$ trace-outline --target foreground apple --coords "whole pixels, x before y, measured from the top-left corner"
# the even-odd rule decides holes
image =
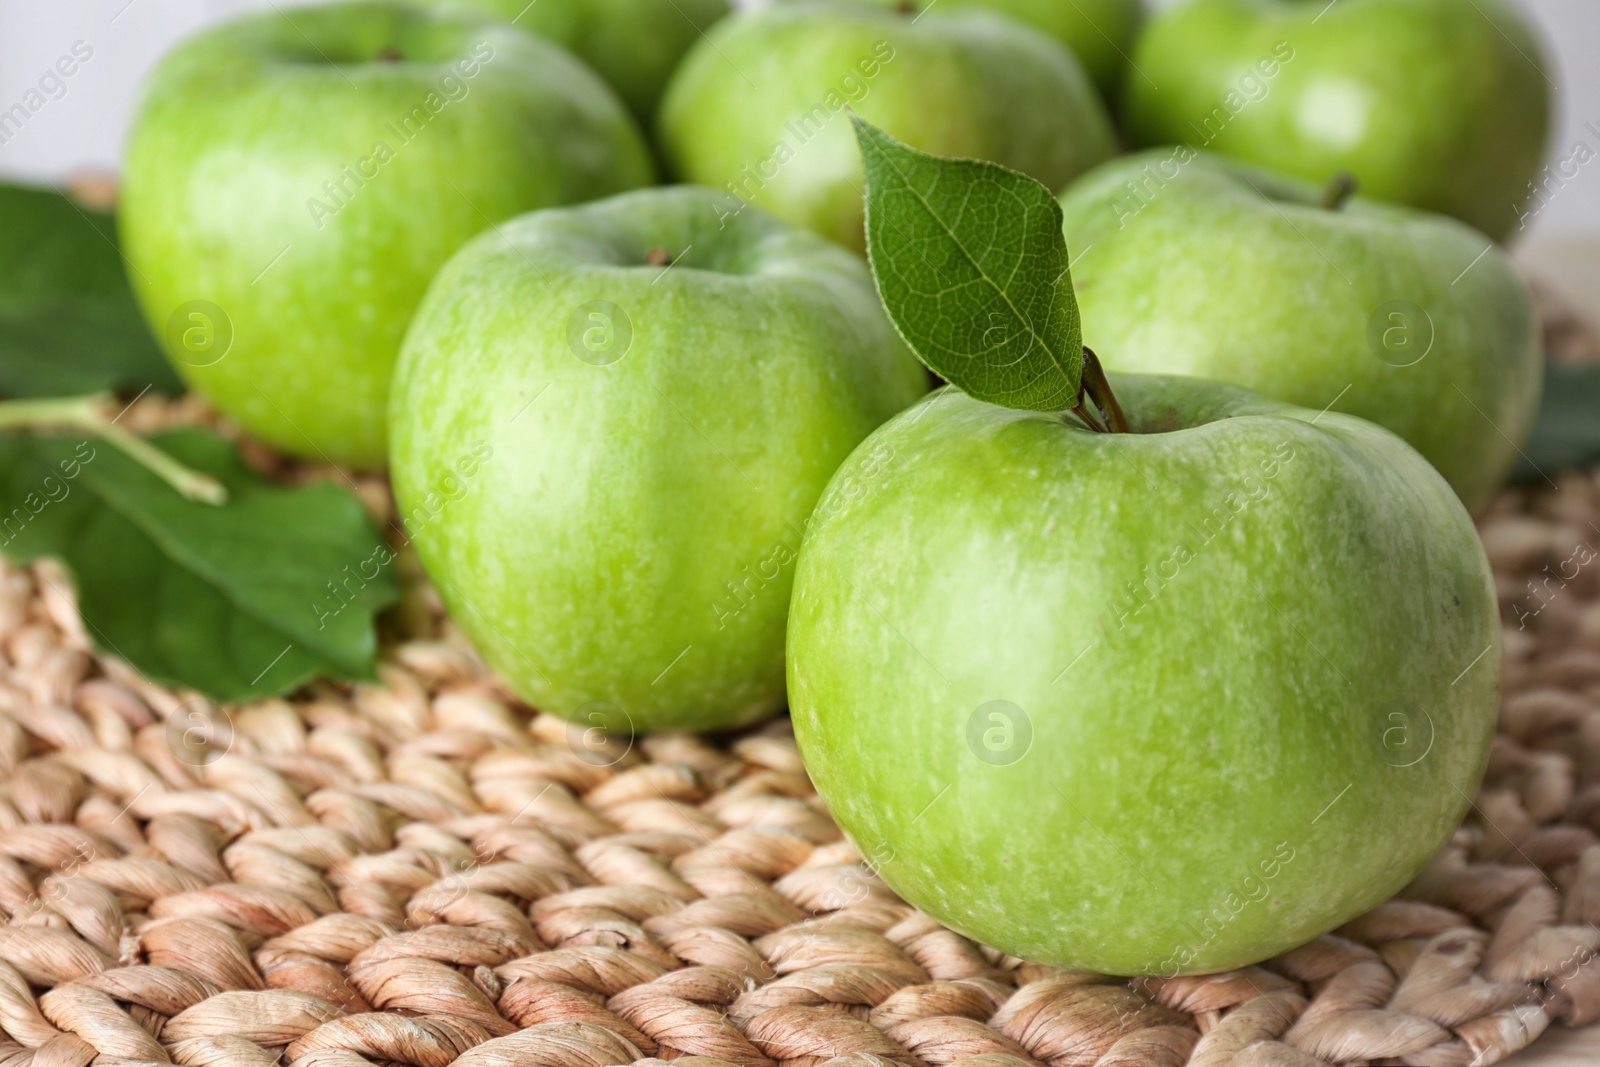
[[[924,15],[852,4],[815,2],[781,6],[728,18],[690,52],[669,87],[660,118],[659,139],[670,164],[683,179],[719,189],[729,215],[752,203],[855,249],[862,248],[861,162],[843,111],[848,106],[911,144],[935,153],[996,160],[1057,188],[1113,152],[1111,125],[1081,66],[1064,47],[1008,18],[970,9],[946,14],[936,7]]]
[[[429,0],[434,3],[468,3],[514,21],[517,26],[562,45],[594,69],[613,88],[642,122],[650,123],[670,75],[686,51],[702,37],[705,31],[730,12],[729,0],[546,0],[538,4],[527,0]]]
[[[919,0],[913,6],[924,12],[937,4],[943,12],[962,7],[985,8],[1008,15],[1041,31],[1063,43],[1076,55],[1105,99],[1111,101],[1119,96],[1133,42],[1143,16],[1142,0],[998,0]],[[908,0],[872,0],[883,7],[905,7]]]
[[[1356,175],[1365,194],[1455,216],[1499,240],[1518,229],[1548,142],[1551,86],[1539,42],[1523,17],[1504,0],[1185,0],[1153,17],[1140,37],[1126,85],[1126,130],[1135,146],[1181,143],[1226,154],[1322,184],[1341,170]]]
[[[397,369],[392,408],[394,481],[403,519],[452,616],[514,691],[542,710],[616,729],[712,729],[755,720],[782,707],[784,629],[795,555],[812,506],[834,469],[867,433],[925,391],[926,379],[883,315],[864,267],[851,253],[752,209],[723,224],[701,188],[642,191],[579,208],[535,212],[471,243],[442,271],[417,315]]]
[[[789,690],[795,727],[807,768],[838,822],[896,892],[958,930],[1028,960],[1113,974],[1205,973],[1256,962],[1298,945],[1388,898],[1420,870],[1459,824],[1484,766],[1496,719],[1500,636],[1491,574],[1469,519],[1447,484],[1402,440],[1363,420],[1262,400],[1234,387],[1186,379],[1113,377],[1133,433],[1098,435],[1057,415],[1006,410],[946,389],[898,417],[863,442],[824,494],[802,548],[789,624]]]
[[[1340,410],[1375,421],[1404,437],[1444,474],[1470,509],[1485,503],[1513,466],[1537,414],[1543,366],[1537,320],[1528,294],[1503,253],[1471,228],[1448,218],[1358,199],[1321,206],[1322,190],[1188,150],[1159,149],[1106,164],[1077,181],[1062,198],[1068,247],[1078,253],[1072,268],[1085,331],[1100,358],[1113,370],[1182,374],[1233,382],[1302,406]]]
[[[794,583],[788,635],[789,704],[808,774],[867,862],[910,903],[996,949],[1045,964],[1117,974],[1198,974],[1255,963],[1305,942],[1387,898],[1417,873],[1456,828],[1484,769],[1497,718],[1500,629],[1492,575],[1470,519],[1445,480],[1397,436],[1363,419],[1271,401],[1231,385],[1184,378],[1105,375],[1082,339],[1058,205],[1049,189],[990,163],[932,158],[856,121],[867,177],[869,254],[886,311],[916,354],[953,383],[868,436],[835,475],[809,523]]]
[[[504,218],[536,207],[568,203],[644,184],[652,177],[646,146],[622,105],[599,79],[560,49],[486,15],[461,11],[431,12],[392,3],[343,3],[246,18],[199,35],[166,57],[151,78],[128,145],[120,217],[132,281],[145,313],[183,378],[246,429],[282,451],[366,467],[381,466],[385,456],[385,399],[393,362],[409,318],[434,272],[469,237]]]

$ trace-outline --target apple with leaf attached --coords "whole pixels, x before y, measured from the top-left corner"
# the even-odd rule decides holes
[[[1491,572],[1468,515],[1445,480],[1399,436],[1356,417],[1266,399],[1233,386],[1180,377],[1105,376],[1081,333],[1058,204],[1047,187],[995,164],[929,157],[858,121],[865,166],[869,256],[888,313],[914,352],[951,383],[873,432],[841,467],[816,507],[799,557],[788,631],[789,702],[806,767],[837,820],[893,889],[940,920],[1007,953],[1058,966],[1118,974],[1204,973],[1251,964],[1301,944],[1380,903],[1416,875],[1456,829],[1483,771],[1496,723],[1500,630]]]

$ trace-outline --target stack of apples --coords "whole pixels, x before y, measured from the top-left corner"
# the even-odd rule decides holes
[[[1499,244],[1519,229],[1547,139],[1550,82],[1535,37],[1505,0],[1184,0],[1147,15],[1136,0],[944,0],[932,5],[797,0],[734,13],[720,0],[482,0],[279,8],[210,30],[167,55],[147,84],[128,150],[119,219],[141,304],[180,373],[238,426],[283,452],[353,468],[391,470],[402,525],[456,623],[528,705],[604,731],[725,730],[790,710],[809,772],[869,864],[905,898],[961,931],[1029,960],[1123,974],[1216,972],[1285,951],[1385,900],[1417,873],[1458,824],[1485,765],[1498,705],[1500,632],[1492,580],[1469,515],[1502,483],[1535,415],[1542,372],[1532,309]],[[1088,349],[1058,352],[1024,307],[1029,343],[951,310],[969,283],[998,292],[1059,254],[1048,307]],[[1044,396],[1022,369],[1046,355],[1078,390]],[[889,179],[938,232],[903,226],[880,193]],[[1050,240],[962,244],[971,226],[1035,233],[1044,218]],[[196,323],[229,341],[189,346]]]

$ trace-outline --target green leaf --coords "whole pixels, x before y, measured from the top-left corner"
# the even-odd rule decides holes
[[[1523,458],[1512,475],[1514,482],[1543,481],[1545,476],[1563,468],[1585,466],[1600,460],[1600,364],[1565,365],[1552,363],[1547,366],[1541,410],[1529,441],[1523,449]]]
[[[283,489],[246,468],[228,441],[206,431],[178,431],[148,439],[182,463],[220,479],[230,492],[226,506],[188,501],[153,474],[100,440],[77,436],[0,434],[0,551],[19,563],[46,556],[61,559],[76,578],[80,607],[90,635],[101,649],[124,658],[153,680],[198,690],[215,699],[233,702],[289,692],[317,676],[371,679],[376,649],[373,615],[399,598],[390,549],[354,495],[330,484]]]
[[[945,159],[914,150],[852,114],[865,166],[867,243],[872,270],[888,314],[914,353],[935,372],[977,399],[1007,407],[1043,411],[1066,411],[1078,405],[1083,358],[1079,311],[1070,280],[1061,209],[1050,190],[1032,178],[987,161]]]
[[[78,205],[53,191],[0,184],[0,396],[19,397],[61,396],[106,391],[137,393],[148,387],[171,395],[184,390],[142,319],[126,277],[111,215]]]

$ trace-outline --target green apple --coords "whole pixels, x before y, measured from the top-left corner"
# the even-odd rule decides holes
[[[392,396],[393,478],[403,520],[453,617],[512,689],[537,708],[582,722],[639,730],[712,729],[753,721],[783,707],[784,630],[795,558],[811,508],[835,469],[867,433],[926,391],[926,376],[895,335],[857,256],[754,209],[721,220],[703,189],[676,187],[634,193],[585,206],[533,213],[469,244],[440,272],[405,342]]]
[[[583,60],[608,83],[643,123],[651,122],[669,78],[686,51],[731,10],[728,0],[545,0],[541,4],[524,0],[428,0],[433,3],[465,4],[496,13],[522,28],[560,44]]]
[[[1324,207],[1317,188],[1178,146],[1115,160],[1080,178],[1062,198],[1067,242],[1074,255],[1073,275],[1086,338],[1105,364],[1114,370],[1188,375],[1232,382],[1301,406],[1333,408],[1378,422],[1406,439],[1442,472],[1470,509],[1483,505],[1509,472],[1536,416],[1543,377],[1537,318],[1526,290],[1500,249],[1465,224],[1403,207],[1356,199]]]
[[[1139,39],[1126,85],[1126,132],[1135,146],[1182,143],[1228,155],[1320,183],[1342,170],[1354,175],[1367,195],[1458,217],[1500,241],[1516,228],[1544,155],[1549,129],[1551,83],[1539,41],[1522,15],[1504,0],[1186,0],[1152,17]]]
[[[1076,55],[1105,99],[1112,100],[1118,95],[1135,37],[1143,17],[1143,0],[1073,0],[1069,4],[1058,0],[948,0],[952,9],[964,6],[985,7],[1011,16],[1040,30],[1064,44]]]
[[[937,154],[995,160],[1057,189],[1113,151],[1111,124],[1080,64],[1064,47],[1008,18],[977,10],[931,11],[923,16],[861,4],[814,2],[773,7],[728,18],[690,52],[669,86],[657,134],[670,165],[685,180],[721,189],[727,216],[752,203],[857,250],[863,249],[862,164],[844,111],[848,107],[907,143]]]
[[[999,408],[944,389],[880,428],[843,464],[816,508],[796,573],[788,639],[790,710],[807,769],[840,825],[893,889],[941,921],[1006,953],[1057,966],[1116,974],[1204,973],[1251,964],[1297,946],[1385,900],[1414,877],[1457,828],[1483,771],[1497,720],[1501,636],[1491,572],[1469,517],[1445,481],[1401,439],[1362,419],[1269,401],[1232,386],[1191,379],[1112,375],[1133,433],[1092,433],[1070,416]]]
[[[946,11],[964,7],[982,7],[1008,15],[1041,31],[1065,44],[1078,58],[1105,99],[1112,102],[1119,94],[1135,36],[1143,18],[1143,0],[1000,0],[919,0],[913,5],[920,11],[936,5]],[[905,6],[908,0],[871,0],[881,6]]]
[[[148,319],[183,378],[247,430],[283,451],[365,467],[381,466],[385,457],[385,401],[392,366],[408,321],[434,272],[472,235],[508,217],[541,206],[565,204],[649,183],[653,171],[644,141],[623,106],[599,79],[561,49],[482,13],[428,11],[388,3],[343,3],[253,16],[204,32],[165,57],[149,80],[127,149],[119,217],[133,284]]]

